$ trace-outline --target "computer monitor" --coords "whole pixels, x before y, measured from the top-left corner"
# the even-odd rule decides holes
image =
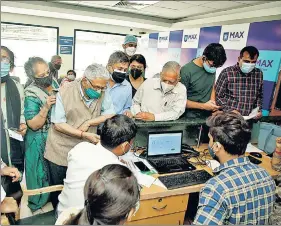
[[[148,138],[148,148],[147,155],[148,157],[155,156],[166,155],[170,155],[181,154],[182,139],[183,133],[182,131],[174,131],[172,132],[164,132],[158,133],[160,132],[155,132],[149,133]]]

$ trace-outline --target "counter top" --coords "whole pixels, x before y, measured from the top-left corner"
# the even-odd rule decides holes
[[[159,121],[155,122],[155,121],[150,122],[146,122],[139,120],[135,120],[136,125],[140,128],[150,127],[162,127],[179,126],[177,125],[186,126],[198,126],[206,123],[206,117],[189,118],[184,116],[184,117],[179,118],[178,120],[172,121]],[[281,122],[281,116],[265,116],[260,119],[261,122]]]

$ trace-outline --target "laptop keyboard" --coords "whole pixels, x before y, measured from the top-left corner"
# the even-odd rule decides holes
[[[200,184],[203,184],[207,182],[212,177],[209,173],[204,170],[199,170],[195,171],[189,171],[184,173],[178,174],[173,174],[165,176],[161,176],[157,178],[166,186],[166,188],[170,190],[173,189],[184,187]]]
[[[168,166],[175,165],[181,166],[185,164],[187,164],[183,162],[181,158],[170,158],[158,160],[156,159],[151,161],[158,167]]]

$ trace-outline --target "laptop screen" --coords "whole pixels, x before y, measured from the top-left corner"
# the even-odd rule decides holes
[[[176,132],[174,133],[167,133],[149,134],[148,141],[148,156],[164,155],[179,154],[181,153],[182,132]]]

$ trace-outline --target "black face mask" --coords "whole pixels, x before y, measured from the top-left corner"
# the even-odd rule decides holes
[[[61,66],[60,64],[54,64],[54,68],[57,70],[60,70]]]
[[[130,72],[131,76],[135,79],[137,79],[143,74],[142,70],[138,69],[131,69]]]
[[[34,80],[35,84],[36,84],[40,87],[45,88],[49,87],[52,83],[53,79],[51,74],[49,74],[49,76],[41,78],[34,78]]]
[[[125,80],[126,74],[127,73],[123,72],[114,71],[112,74],[112,79],[117,83],[121,83]]]

